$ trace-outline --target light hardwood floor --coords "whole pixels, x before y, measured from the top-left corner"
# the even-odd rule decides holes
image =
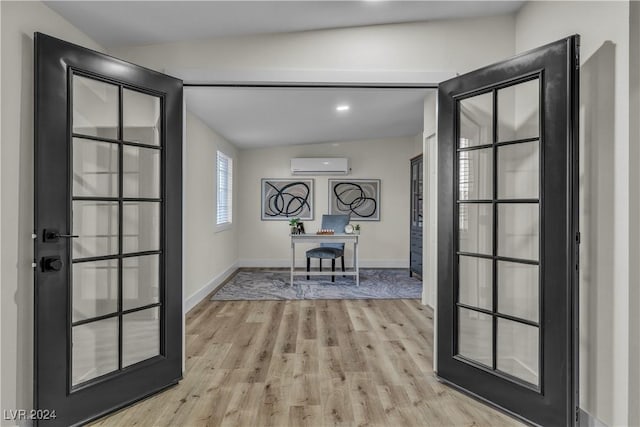
[[[436,426],[517,426],[518,422],[436,381],[432,371],[432,312],[414,300],[311,300],[301,301],[204,301],[187,315],[187,356],[185,377],[180,384],[158,395],[96,422],[95,426]]]

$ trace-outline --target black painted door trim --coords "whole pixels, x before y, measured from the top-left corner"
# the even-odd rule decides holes
[[[438,99],[438,189],[438,321],[437,375],[443,380],[531,424],[550,426],[575,425],[577,412],[578,374],[577,342],[578,336],[578,106],[579,72],[579,36],[572,36],[447,81],[440,85]],[[477,93],[507,85],[526,77],[536,76],[541,79],[541,182],[540,201],[541,206],[540,263],[541,267],[540,310],[541,348],[540,356],[541,378],[539,386],[532,387],[485,368],[468,363],[456,354],[457,320],[456,312],[457,294],[457,278],[456,173],[457,101]]]
[[[35,33],[35,90],[34,119],[35,141],[34,165],[35,175],[34,226],[35,233],[34,254],[38,265],[34,274],[34,405],[36,409],[56,411],[56,419],[34,420],[37,425],[56,426],[80,425],[146,397],[179,381],[182,376],[182,134],[183,94],[182,81],[40,33]],[[70,311],[71,239],[62,238],[52,242],[44,240],[44,229],[54,229],[70,235],[71,177],[70,77],[72,72],[108,81],[123,87],[157,95],[162,99],[163,128],[161,164],[161,196],[163,201],[161,215],[162,263],[160,300],[163,319],[161,329],[161,355],[137,364],[79,387],[70,387]],[[40,264],[44,257],[60,257],[62,264],[60,271],[43,271]]]

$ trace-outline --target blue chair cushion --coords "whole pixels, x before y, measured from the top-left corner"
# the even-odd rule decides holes
[[[311,258],[334,259],[343,256],[344,251],[342,249],[331,247],[317,247],[306,251],[306,257]]]
[[[344,255],[344,243],[321,243],[320,247],[314,248],[306,252],[306,257],[309,258],[335,259]],[[321,227],[324,229],[330,229],[334,230],[335,234],[344,234],[345,226],[350,222],[350,215],[322,215],[322,223]]]

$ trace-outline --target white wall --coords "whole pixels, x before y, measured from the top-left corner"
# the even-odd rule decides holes
[[[437,131],[437,91],[433,91],[428,93],[425,98],[423,115],[424,113],[423,122],[423,136],[427,137],[436,133]]]
[[[422,304],[427,305],[433,308],[434,333],[433,340],[433,366],[436,371],[438,366],[437,345],[438,340],[437,329],[437,282],[438,278],[437,265],[437,221],[438,199],[437,191],[438,185],[437,179],[438,173],[437,108],[437,92],[431,92],[425,97],[423,113],[424,186],[423,209],[424,214],[423,231],[423,281]]]
[[[179,43],[112,48],[110,54],[157,70],[176,69],[211,69],[219,71],[238,70],[265,70],[284,73],[294,70],[317,70],[418,71],[429,71],[438,72],[451,71],[464,72],[505,58],[514,52],[514,18],[510,15],[485,18],[374,26],[280,34],[221,38],[191,43]]]
[[[640,169],[636,166],[640,164],[640,2],[630,2],[630,47],[629,51],[630,93],[630,109],[629,113],[630,135],[630,188],[633,193],[630,198],[630,260],[640,260],[640,223],[635,219],[640,218]],[[629,425],[640,425],[640,372],[640,309],[640,262],[631,262],[630,274],[629,323],[629,350],[630,354],[629,369]]]
[[[231,273],[235,270],[238,256],[238,231],[242,223],[239,213],[238,187],[237,182],[239,163],[236,148],[204,124],[198,117],[189,112],[186,116],[186,166],[184,172],[185,204],[184,213],[185,231],[184,264],[185,278],[184,289],[185,307],[187,311],[214,289]],[[216,158],[218,149],[232,158],[234,171],[233,202],[233,219],[231,228],[219,229],[216,225],[216,191],[217,187]]]
[[[521,52],[575,33],[581,35],[580,148],[580,225],[582,236],[580,280],[580,383],[581,407],[589,413],[609,425],[629,425],[629,409],[638,405],[638,399],[631,401],[629,393],[629,286],[637,286],[638,277],[629,277],[630,263],[637,264],[637,260],[630,260],[629,209],[631,199],[637,199],[637,194],[630,195],[629,92],[629,2],[529,2],[516,15],[516,52]],[[637,159],[633,159],[633,168],[637,168]]]
[[[422,134],[418,134],[413,138],[414,140],[413,145],[414,143],[412,154],[413,154],[412,158],[413,157],[423,154],[423,136]]]
[[[288,266],[290,257],[289,227],[287,221],[260,221],[261,199],[260,192],[261,178],[291,178],[290,161],[291,157],[349,157],[352,171],[346,178],[370,178],[381,179],[380,221],[351,221],[361,225],[360,249],[359,253],[362,266],[409,267],[409,245],[410,159],[415,153],[415,137],[402,138],[313,144],[270,148],[241,150],[239,157],[240,178],[239,221],[239,257],[241,266]],[[314,221],[304,221],[306,232],[315,232],[320,226],[321,218],[328,210],[328,176],[315,176]],[[309,249],[301,247],[296,252],[297,266],[305,266],[304,250]],[[351,259],[351,248],[347,244],[346,261],[348,266]]]
[[[1,16],[1,50],[2,54],[1,75],[2,98],[1,103],[1,197],[1,283],[1,328],[2,332],[1,367],[1,395],[0,408],[5,409],[27,409],[32,407],[33,323],[33,272],[31,265],[33,254],[31,237],[33,220],[33,32],[40,31],[102,52],[101,47],[62,18],[40,2],[2,2],[0,4]],[[2,420],[2,425],[10,425],[9,421]]]
[[[424,215],[423,230],[423,286],[422,303],[431,307],[436,308],[437,284],[437,165],[437,113],[436,108],[438,92],[434,91],[427,94],[424,104],[423,133],[422,137],[424,157],[424,184],[423,211]]]
[[[2,349],[2,340],[3,334],[1,324],[0,325],[0,384],[2,383],[2,373],[4,372],[2,360],[4,359]],[[3,314],[2,303],[2,274],[0,274],[0,322],[3,319],[2,314]],[[2,242],[2,231],[3,227],[2,218],[2,199],[0,196],[0,242]],[[0,195],[1,197],[2,181],[2,151],[0,148]],[[2,398],[3,392],[3,387],[0,385],[0,408],[2,410],[4,402]],[[0,56],[0,82],[2,81],[2,60]],[[2,22],[2,9],[0,6],[0,32],[2,27],[1,20]],[[2,98],[2,89],[3,85],[0,84],[0,98]],[[0,243],[0,259],[2,259],[2,246]],[[0,133],[2,129],[2,121],[0,117]],[[2,107],[0,104],[0,116],[2,112]]]

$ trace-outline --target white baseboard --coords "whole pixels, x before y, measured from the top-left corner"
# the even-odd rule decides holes
[[[246,267],[251,268],[289,268],[291,263],[290,259],[241,259],[238,262],[238,268]],[[360,262],[360,268],[409,268],[409,263],[407,259],[396,259],[372,260],[362,259]],[[299,268],[306,268],[306,262],[305,258],[296,260],[296,266]],[[351,260],[345,259],[346,265],[351,266]],[[317,260],[312,261],[312,266],[317,266]],[[325,261],[322,266],[330,266],[330,263]],[[339,260],[337,264],[339,265]]]
[[[235,262],[222,272],[213,278],[204,286],[189,297],[185,299],[183,308],[185,314],[189,311],[216,289],[230,276],[238,269],[238,262]]]
[[[579,427],[607,427],[607,425],[603,422],[581,408],[579,410]]]

